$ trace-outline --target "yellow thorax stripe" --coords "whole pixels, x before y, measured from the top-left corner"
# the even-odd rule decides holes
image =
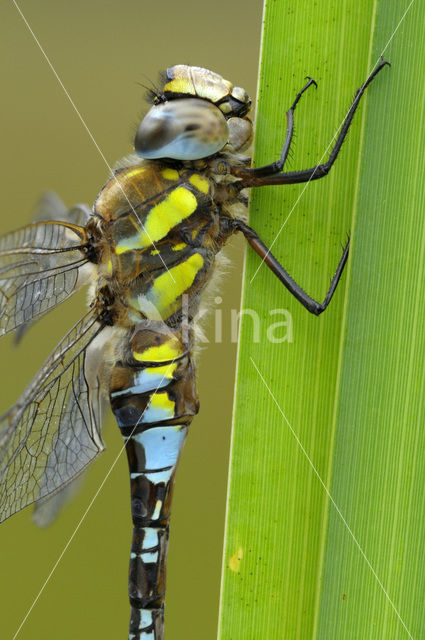
[[[123,175],[118,175],[119,178],[127,178],[127,179],[146,171],[146,167],[144,166],[140,166],[126,172],[123,172]]]
[[[174,180],[172,181],[178,180],[179,176],[179,174],[177,170],[169,168],[165,168],[161,173],[164,178],[168,180]]]
[[[179,306],[178,298],[191,287],[198,273],[204,265],[204,259],[201,254],[195,253],[186,260],[178,264],[156,278],[146,297],[156,307],[162,318],[168,318]]]
[[[205,178],[197,174],[192,174],[189,179],[189,182],[194,186],[200,191],[206,194],[208,193],[209,189],[209,181]]]
[[[179,251],[186,248],[187,246],[187,244],[183,242],[181,243],[179,243],[173,246],[172,245],[172,250],[175,251]]]
[[[116,245],[115,252],[119,254],[136,249],[142,249],[151,246],[153,242],[157,242],[166,236],[172,228],[191,215],[196,210],[197,202],[195,195],[190,190],[183,186],[179,186],[174,189],[163,201],[153,207],[148,214],[140,232],[128,238],[123,239]]]

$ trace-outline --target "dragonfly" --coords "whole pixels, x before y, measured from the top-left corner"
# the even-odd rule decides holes
[[[250,155],[245,155],[252,142],[253,126],[249,116],[251,101],[246,92],[211,70],[178,64],[165,70],[160,85],[149,90],[150,108],[139,124],[134,141],[135,154],[125,159],[100,191],[92,208],[81,204],[68,210],[56,195],[49,193],[42,199],[35,221],[0,238],[0,335],[15,331],[18,342],[33,322],[86,285],[89,289],[89,307],[82,319],[67,332],[14,405],[0,419],[0,522],[32,503],[37,524],[49,524],[72,493],[82,473],[104,449],[101,430],[103,406],[108,399],[122,435],[129,465],[133,531],[129,571],[129,597],[131,610],[129,640],[163,640],[166,562],[172,497],[177,464],[192,420],[199,410],[193,352],[196,341],[196,322],[205,288],[212,277],[217,255],[233,234],[242,233],[253,250],[293,296],[311,313],[318,316],[327,308],[335,292],[348,257],[349,239],[322,303],[309,296],[286,271],[245,219],[248,188],[307,182],[325,177],[334,164],[366,88],[388,63],[383,58],[356,93],[327,162],[308,169],[290,172],[283,171],[293,137],[295,108],[305,92],[317,83],[310,77],[286,113],[286,134],[280,158],[266,166],[252,167]]]

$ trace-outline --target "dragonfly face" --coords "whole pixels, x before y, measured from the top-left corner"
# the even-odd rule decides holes
[[[37,319],[86,284],[90,284],[90,308],[80,321],[65,335],[13,407],[0,420],[0,521],[34,502],[36,519],[41,525],[50,521],[68,496],[70,484],[104,448],[101,435],[102,397],[108,397],[125,442],[130,472],[133,533],[129,578],[129,594],[131,606],[130,640],[162,640],[165,590],[165,569],[172,493],[176,468],[191,420],[199,408],[192,357],[194,325],[202,294],[213,273],[216,256],[233,233],[240,232],[289,291],[310,311],[317,315],[327,307],[336,288],[348,255],[347,244],[324,302],[314,301],[296,284],[252,229],[239,216],[247,201],[245,189],[253,186],[308,181],[326,175],[336,158],[364,90],[385,64],[384,60],[358,92],[327,164],[302,171],[281,173],[292,141],[294,110],[304,91],[313,83],[310,79],[287,113],[287,133],[280,160],[264,167],[250,168],[250,158],[240,154],[252,138],[252,127],[247,115],[251,103],[245,92],[209,70],[178,65],[167,70],[161,91],[154,95],[154,105],[138,129],[135,146],[142,157],[133,156],[102,188],[91,211],[82,205],[68,211],[57,197],[50,193],[43,198],[37,221],[0,239],[0,333],[18,330],[18,338]]]

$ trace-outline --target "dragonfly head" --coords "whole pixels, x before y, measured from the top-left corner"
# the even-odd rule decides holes
[[[139,125],[135,139],[135,150],[141,157],[149,159],[169,158],[183,160],[195,160],[208,157],[222,150],[240,151],[248,147],[252,138],[252,123],[246,116],[251,106],[251,101],[247,93],[240,87],[235,87],[216,73],[199,67],[177,65],[167,69],[161,93],[154,96],[154,104]]]

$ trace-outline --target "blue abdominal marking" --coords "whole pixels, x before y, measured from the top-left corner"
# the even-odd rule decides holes
[[[172,467],[176,464],[187,434],[187,428],[180,426],[169,426],[165,427],[154,427],[133,436],[134,440],[143,446],[145,454],[146,468],[153,471],[157,469],[163,470],[165,468]]]
[[[110,397],[117,397],[122,396],[142,394],[152,390],[153,389],[158,389],[167,386],[171,380],[162,373],[151,372],[152,370],[145,369],[137,373],[134,380],[136,384],[128,388],[118,391],[112,392]]]

